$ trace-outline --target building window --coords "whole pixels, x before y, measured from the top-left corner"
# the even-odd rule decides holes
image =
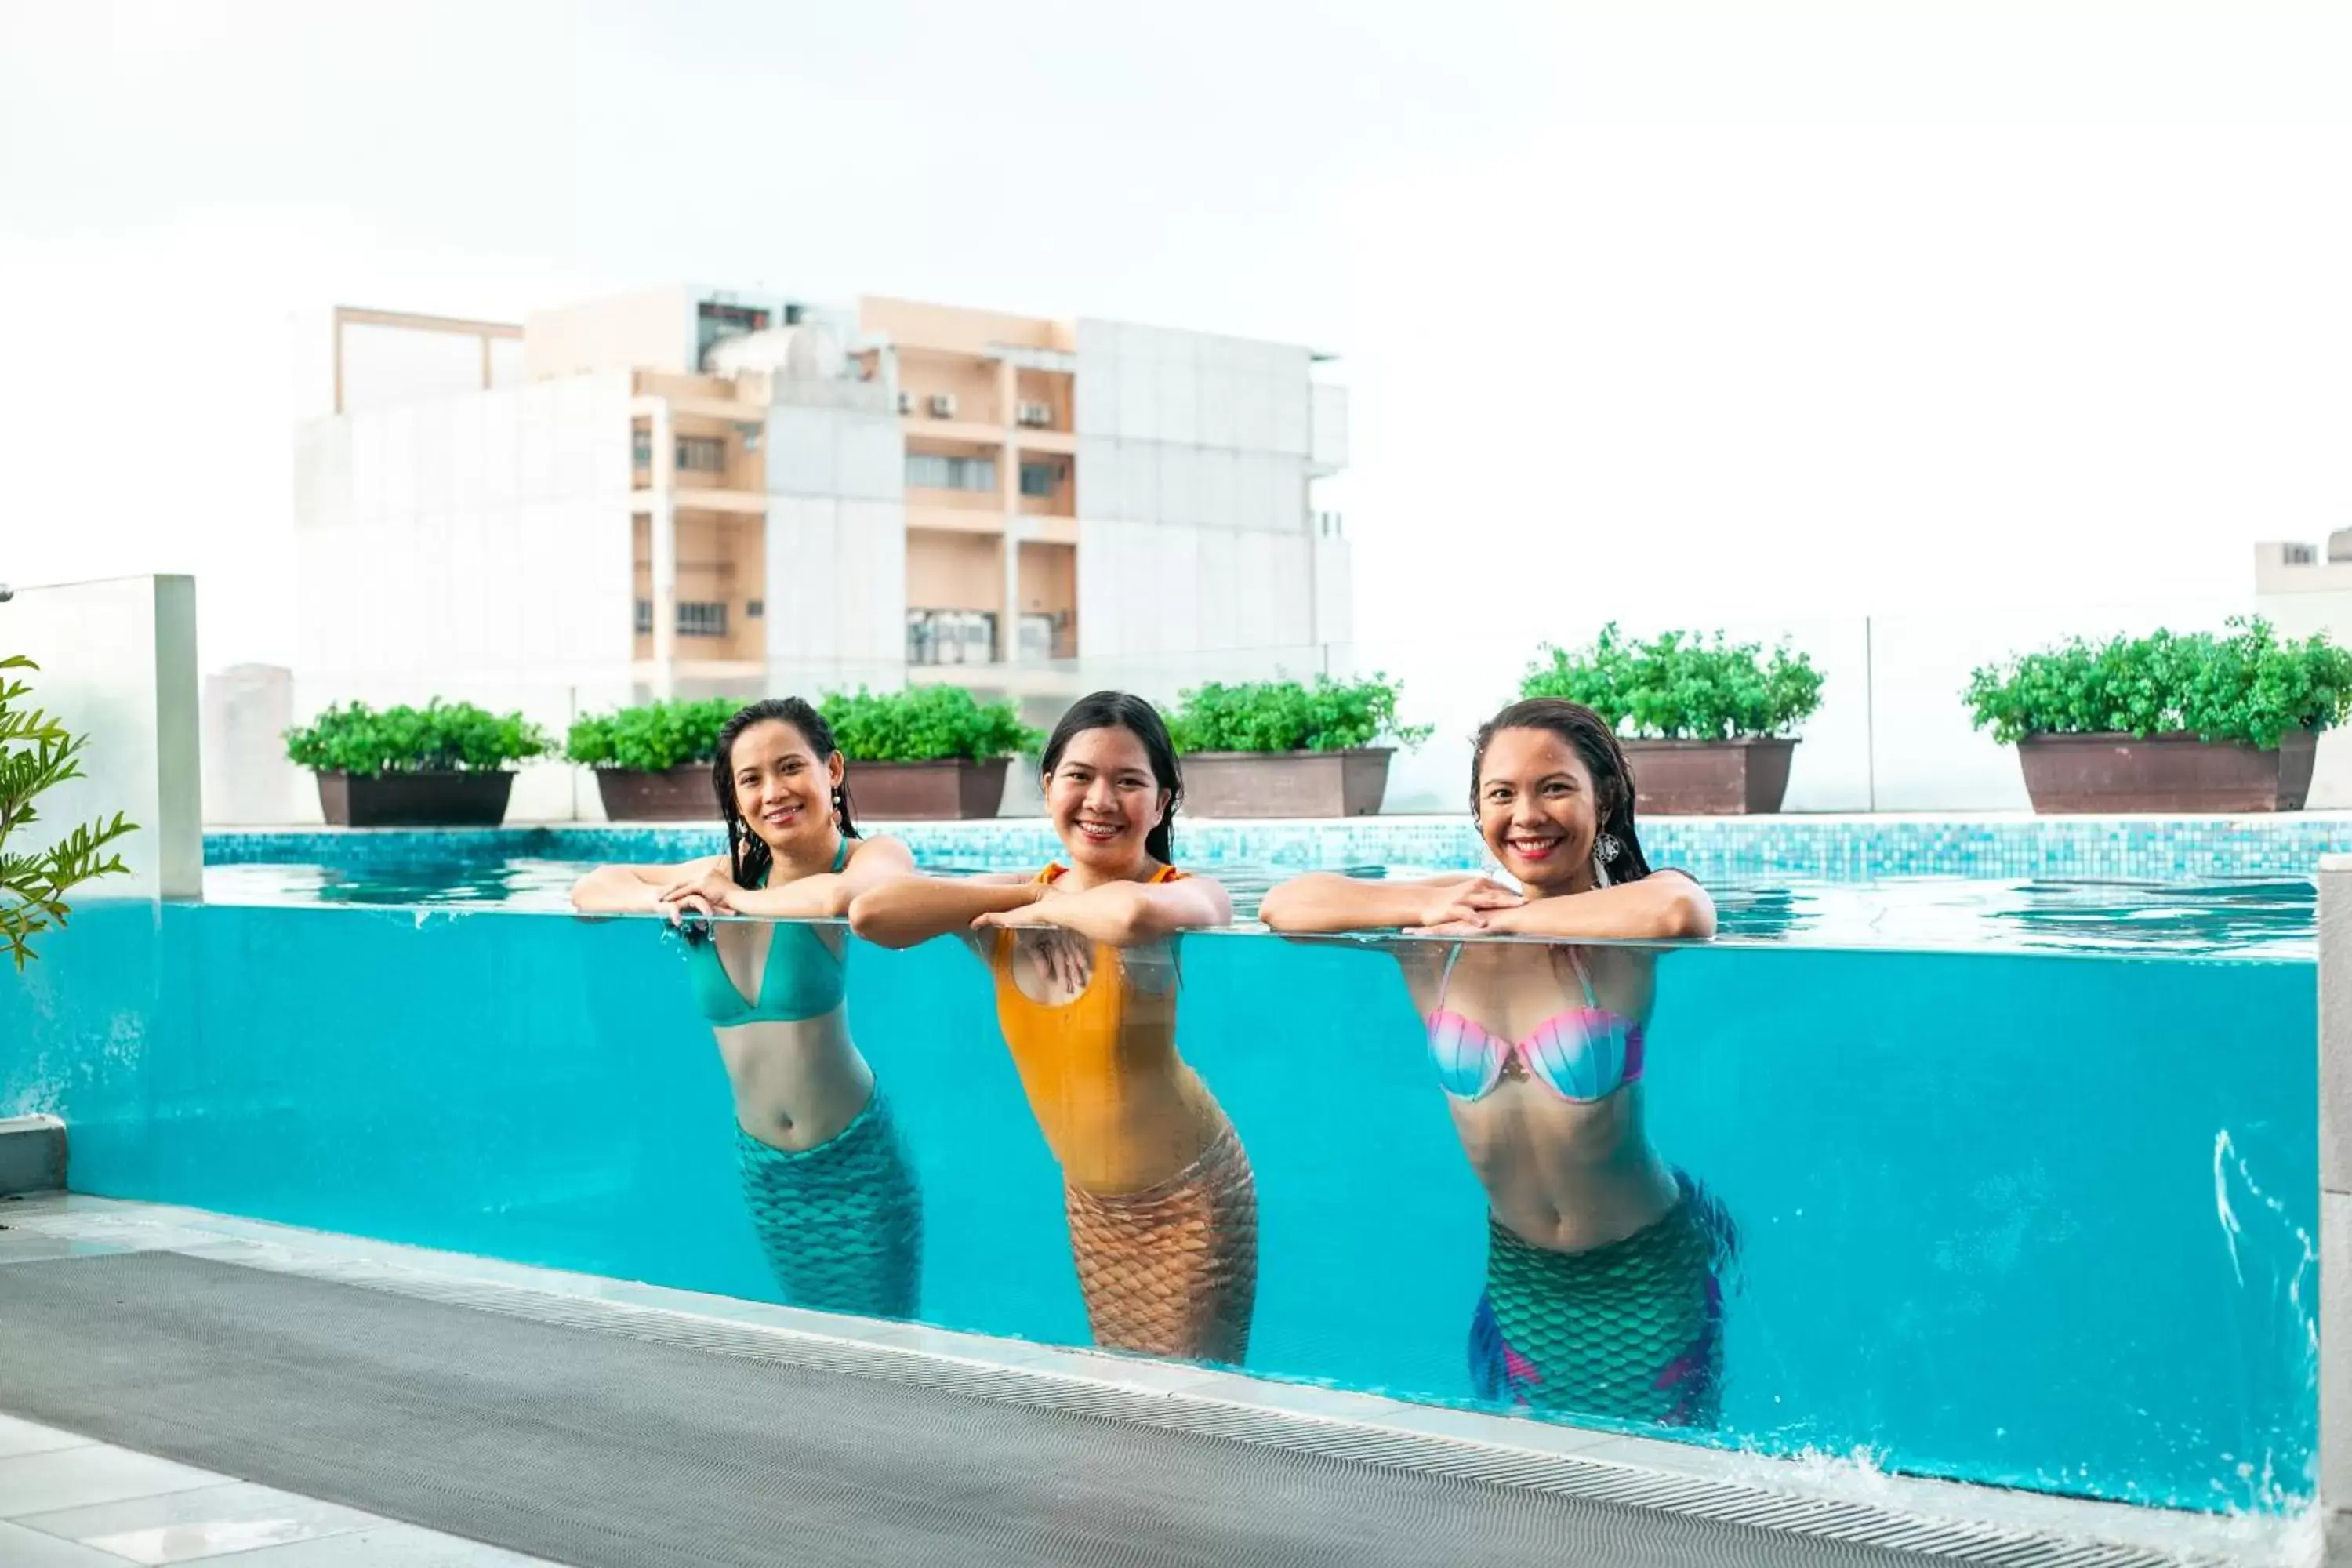
[[[704,300],[698,303],[698,322],[697,363],[702,363],[710,348],[719,340],[764,330],[770,323],[770,313],[762,309]]]
[[[651,464],[652,439],[650,430],[643,427],[632,427],[632,465],[637,468],[649,468]]]
[[[719,474],[724,472],[727,463],[724,438],[698,437],[683,437],[677,439],[676,459],[679,471]]]
[[[676,608],[676,633],[682,637],[724,637],[728,633],[728,605],[716,602],[679,602]],[[640,598],[635,602],[635,633],[639,636],[651,636],[653,623],[653,607],[650,600]],[[750,614],[759,614],[759,601],[753,601]]]
[[[746,601],[745,619],[755,619],[763,618],[764,611],[763,600],[756,598]]]
[[[992,613],[939,609],[910,609],[908,614],[908,662],[919,665],[980,664],[994,661],[996,617]]]
[[[1019,474],[1020,495],[1032,498],[1052,498],[1055,493],[1059,471],[1056,464],[1023,462]]]
[[[911,488],[943,489],[991,493],[997,489],[996,463],[993,458],[956,457],[922,453],[908,453],[906,459],[906,483]]]

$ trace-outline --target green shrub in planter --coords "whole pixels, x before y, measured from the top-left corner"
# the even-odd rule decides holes
[[[545,733],[517,712],[497,715],[467,702],[446,703],[436,698],[422,709],[403,705],[378,711],[362,703],[329,707],[310,724],[286,731],[287,755],[297,765],[321,773],[343,773],[365,779],[400,773],[496,771],[550,753],[554,748]]]
[[[1591,707],[1622,734],[1669,740],[1724,741],[1790,735],[1820,707],[1823,679],[1805,654],[1778,644],[1769,654],[1757,643],[1727,643],[1723,635],[1669,631],[1645,643],[1625,638],[1612,621],[1590,647],[1570,651],[1549,645],[1522,678],[1520,696],[1566,699]]]
[[[2318,731],[2340,723],[2352,712],[2352,654],[2318,634],[2299,642],[2278,640],[2266,619],[2230,617],[2230,635],[2157,633],[2094,644],[2081,638],[1974,670],[1965,694],[1976,728],[1991,730],[1994,740],[2008,744],[2035,735],[2193,733],[2205,742],[2275,749],[2284,734]]]
[[[818,706],[845,759],[869,763],[911,763],[962,759],[977,761],[1008,757],[1040,749],[1045,737],[1024,725],[1013,702],[979,703],[963,687],[941,684],[877,693],[865,690],[827,695]]]
[[[1384,739],[1403,746],[1416,746],[1431,734],[1433,727],[1400,724],[1396,711],[1401,684],[1377,673],[1367,679],[1344,682],[1318,675],[1311,685],[1294,680],[1229,683],[1213,682],[1181,693],[1179,706],[1169,721],[1172,739],[1180,752],[1276,752],[1347,751],[1367,748]]]
[[[74,827],[43,850],[10,853],[5,847],[7,836],[37,821],[36,797],[56,785],[84,775],[78,758],[88,742],[43,710],[23,704],[31,689],[20,680],[0,675],[0,942],[20,971],[36,955],[29,940],[42,931],[65,927],[71,910],[64,896],[79,884],[102,876],[128,874],[121,856],[101,853],[110,845],[137,829],[121,814]],[[0,658],[0,671],[38,668],[27,657]]]
[[[612,712],[584,716],[572,723],[564,753],[572,763],[593,768],[654,773],[689,764],[709,764],[715,758],[719,730],[743,704],[735,699],[719,698],[700,700],[666,700],[627,706]]]

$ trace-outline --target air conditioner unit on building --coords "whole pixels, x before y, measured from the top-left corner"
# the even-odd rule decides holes
[[[957,415],[957,400],[953,394],[940,393],[931,395],[928,401],[929,413],[934,417],[944,419],[953,419]]]
[[[1019,425],[1031,427],[1046,427],[1053,422],[1053,408],[1049,403],[1024,401],[1017,405],[1016,416]]]
[[[898,413],[905,416],[915,412],[915,398],[911,392],[901,390],[896,394],[896,405]]]

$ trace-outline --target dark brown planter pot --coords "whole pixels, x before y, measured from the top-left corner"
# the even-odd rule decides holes
[[[316,774],[323,814],[330,826],[353,827],[415,826],[498,826],[505,817],[515,775],[511,770],[395,773],[370,778],[334,772]]]
[[[1187,753],[1182,759],[1185,814],[1206,818],[1312,818],[1376,815],[1383,799],[1393,748],[1367,748],[1330,752]]]
[[[606,818],[614,821],[716,820],[718,810],[709,763],[687,763],[660,773],[600,768],[594,773]]]
[[[1785,796],[1796,740],[1750,737],[1727,741],[1625,739],[1621,741],[1633,773],[1637,815],[1718,816],[1779,813]]]
[[[982,760],[952,759],[915,763],[852,762],[847,764],[846,778],[856,815],[875,820],[948,820],[993,818],[1002,806],[1009,758]]]
[[[2314,767],[2316,737],[2308,731],[2284,735],[2277,749],[2266,751],[2240,743],[2210,743],[2185,732],[2137,737],[2126,734],[2042,735],[2021,739],[2017,749],[2033,809],[2045,814],[2128,813],[2263,813],[2303,809]]]

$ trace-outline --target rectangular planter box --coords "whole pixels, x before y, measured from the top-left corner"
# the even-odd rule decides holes
[[[1795,741],[1791,739],[1746,738],[1729,741],[1622,739],[1634,779],[1637,816],[1732,816],[1778,813],[1785,797]]]
[[[716,821],[719,814],[710,765],[696,762],[658,773],[602,768],[594,773],[606,819],[617,822],[644,821]]]
[[[2316,736],[2306,731],[2284,735],[2276,750],[2264,751],[2244,744],[2206,742],[2193,734],[2169,733],[2136,737],[2126,734],[2045,735],[2025,737],[2017,745],[2025,782],[2034,810],[2046,814],[2135,813],[2263,813],[2301,810],[2305,803],[2315,760]]]
[[[1002,806],[1009,758],[980,760],[956,759],[915,763],[880,763],[856,761],[848,763],[845,775],[856,816],[873,820],[948,820],[993,818]]]
[[[1382,802],[1393,748],[1367,748],[1345,751],[1276,752],[1196,752],[1182,756],[1185,814],[1206,818],[1288,818],[1340,817],[1377,814]]]
[[[512,771],[391,773],[373,779],[330,772],[317,774],[321,808],[330,826],[357,827],[421,826],[496,826],[504,820],[515,775]]]

